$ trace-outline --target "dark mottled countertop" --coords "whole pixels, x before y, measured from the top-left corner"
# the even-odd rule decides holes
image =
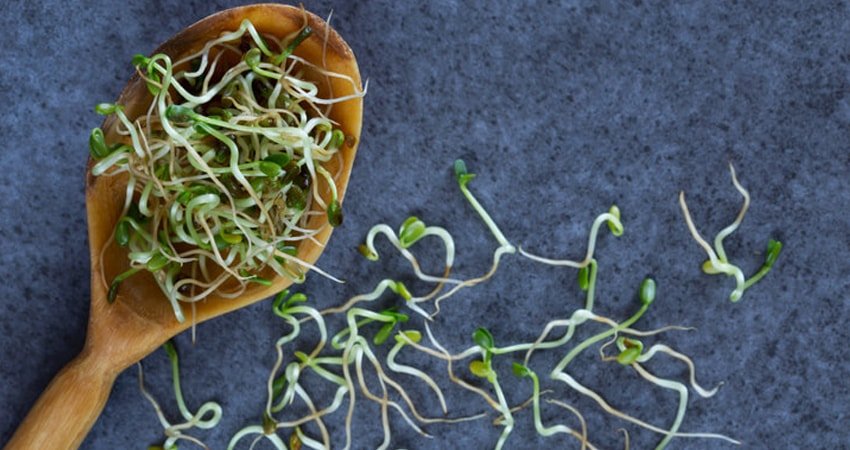
[[[637,2],[598,2],[306,2],[305,7],[323,16],[333,9],[333,24],[350,44],[371,87],[365,100],[363,137],[345,205],[347,216],[319,263],[326,270],[349,280],[342,286],[312,275],[302,289],[319,305],[332,305],[372,288],[384,275],[410,280],[410,269],[395,255],[370,265],[354,250],[372,224],[385,222],[395,227],[411,213],[450,230],[458,242],[457,276],[472,277],[484,272],[496,244],[458,192],[450,167],[461,156],[478,176],[471,185],[512,242],[544,255],[577,257],[583,254],[591,220],[615,202],[621,208],[627,232],[619,239],[602,232],[597,252],[600,266],[597,311],[621,321],[634,311],[636,285],[649,273],[658,280],[658,299],[637,325],[645,329],[671,324],[694,326],[694,331],[666,333],[660,340],[694,357],[702,384],[725,383],[713,399],[692,398],[681,430],[725,433],[744,442],[746,448],[837,448],[850,442],[847,426],[850,366],[847,359],[850,277],[850,150],[850,6],[843,2]],[[92,106],[115,98],[131,73],[130,56],[150,50],[181,28],[232,3],[147,1],[61,3],[12,1],[0,17],[8,38],[0,50],[0,103],[7,107],[0,119],[0,231],[0,443],[6,441],[54,374],[83,347],[88,310],[89,272],[83,184],[89,130],[101,123]],[[239,427],[259,422],[265,400],[265,380],[274,359],[273,341],[287,329],[264,302],[199,326],[196,344],[180,335],[185,394],[191,407],[213,398],[224,406],[225,417],[216,430],[194,433],[219,450]],[[488,326],[500,344],[533,340],[548,320],[566,317],[582,303],[571,269],[544,267],[513,255],[491,281],[448,300],[433,328],[451,350],[465,349],[476,326]],[[687,232],[676,199],[684,189],[700,229],[712,236],[734,218],[740,203],[726,168],[731,160],[753,199],[743,226],[728,241],[729,254],[749,272],[758,268],[768,237],[780,237],[786,246],[775,269],[736,305],[727,300],[733,280],[701,274],[702,253]],[[666,428],[674,418],[678,395],[642,382],[631,369],[601,361],[591,349],[575,365],[573,375],[621,409]],[[105,410],[82,447],[89,449],[139,449],[162,441],[162,431],[131,370],[119,375]],[[490,448],[500,434],[489,418],[461,425],[428,425],[434,439],[421,438],[392,413],[394,448]],[[593,401],[548,380],[544,386],[584,412],[592,441],[602,448],[622,448],[621,426],[629,430],[633,448],[650,448],[660,437],[602,413]],[[166,355],[160,350],[144,360],[148,386],[172,418],[176,418]],[[529,409],[519,413],[509,448],[578,447],[575,440],[536,437]],[[377,447],[381,441],[376,405],[359,402],[354,449]],[[513,379],[508,356],[496,365],[513,404],[529,396],[530,383]],[[450,407],[455,415],[486,410],[479,398],[447,386]],[[648,366],[659,375],[685,381],[684,365],[658,360]],[[416,380],[406,382],[426,412],[438,414],[430,393]],[[734,448],[718,441],[674,439],[670,448]],[[546,404],[543,421],[576,424],[568,412]],[[440,377],[443,364],[409,355],[407,360]],[[327,419],[337,445],[342,445],[342,411]],[[424,250],[424,264],[437,262],[437,250]],[[558,356],[551,352],[536,363],[545,368]],[[330,394],[317,388],[315,398],[328,401]]]

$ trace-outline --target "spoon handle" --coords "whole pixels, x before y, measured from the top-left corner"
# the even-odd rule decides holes
[[[103,409],[118,373],[111,365],[105,363],[92,352],[85,350],[69,363],[56,375],[37,401],[7,444],[4,450],[53,449],[77,449],[84,439]]]

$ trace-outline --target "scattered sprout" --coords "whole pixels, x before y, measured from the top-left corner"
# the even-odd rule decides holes
[[[268,378],[268,399],[259,424],[246,426],[232,437],[228,448],[232,450],[242,438],[253,435],[269,441],[277,448],[330,448],[330,436],[322,418],[340,409],[346,398],[348,406],[345,421],[345,448],[352,448],[352,422],[359,397],[379,405],[384,439],[379,448],[385,448],[391,443],[390,410],[395,411],[417,434],[430,437],[419,424],[463,422],[483,418],[486,413],[448,419],[449,409],[442,387],[425,371],[398,361],[400,353],[414,351],[445,362],[451,383],[476,394],[498,414],[493,423],[502,427],[495,449],[504,448],[516,423],[514,415],[531,405],[536,432],[543,437],[566,434],[592,450],[584,417],[575,407],[556,399],[546,399],[546,404],[566,409],[581,423],[577,430],[564,424],[544,425],[541,381],[557,380],[592,400],[610,415],[661,435],[657,449],[662,449],[674,438],[704,438],[738,442],[722,434],[679,432],[687,407],[688,387],[683,382],[656,377],[642,365],[660,353],[687,364],[690,387],[702,397],[711,397],[718,389],[705,390],[695,380],[695,367],[690,358],[659,342],[646,349],[639,337],[654,336],[683,327],[668,327],[647,331],[632,328],[657,298],[656,280],[647,276],[637,290],[638,310],[621,322],[592,312],[599,266],[593,252],[598,229],[605,222],[616,237],[623,233],[619,209],[615,206],[594,220],[584,261],[551,260],[527,254],[532,261],[576,268],[578,285],[586,297],[584,308],[575,309],[567,319],[556,318],[547,323],[537,340],[500,347],[487,327],[477,327],[472,333],[472,346],[453,355],[437,340],[429,325],[434,316],[423,315],[419,306],[449,285],[449,296],[460,287],[470,287],[490,277],[497,266],[499,256],[513,248],[467,189],[471,177],[462,161],[455,163],[455,171],[461,190],[500,242],[490,274],[480,279],[463,281],[447,278],[454,256],[454,241],[445,229],[426,226],[418,217],[409,217],[396,232],[383,223],[373,227],[359,251],[370,260],[379,259],[373,240],[382,233],[411,264],[419,280],[437,285],[428,298],[414,296],[403,282],[384,278],[372,292],[356,295],[340,305],[320,311],[311,307],[305,294],[282,291],[272,302],[272,311],[286,322],[289,329],[275,344],[277,359]],[[672,425],[667,429],[645,422],[610,405],[601,395],[581,384],[568,370],[569,364],[588,348],[607,340],[599,349],[602,361],[615,361],[655,385],[680,394]],[[525,361],[511,363],[514,376],[532,381],[532,397],[518,406],[509,405],[493,359],[525,351]],[[428,236],[439,236],[447,250],[446,269],[444,277],[424,275],[410,249]],[[400,375],[415,378],[426,385],[439,401],[442,417],[427,417],[402,386]],[[316,404],[301,381],[305,373],[312,373],[336,388],[334,397],[328,405]],[[563,351],[567,353],[544,380],[535,373],[532,353],[542,351]],[[301,335],[301,324],[311,320],[319,330],[319,341],[310,353],[298,350],[283,351]],[[116,229],[116,241],[140,227],[130,211]],[[345,327],[329,338],[324,317],[344,313]],[[580,342],[573,343],[576,329],[592,322],[605,328]],[[429,320],[422,321],[430,346],[423,342],[423,333],[415,328],[399,329],[416,325],[404,311],[404,307],[421,314]],[[771,240],[765,254],[765,272],[774,265],[782,244]],[[307,412],[296,418],[283,417],[294,401],[301,401]],[[384,361],[379,360],[373,347],[392,343]],[[381,299],[398,302],[396,307],[368,309]],[[464,361],[468,371],[459,376],[453,371],[453,365]],[[309,423],[321,436],[314,439],[305,433],[303,426]],[[277,433],[283,428],[290,429],[287,447]],[[615,343],[619,351],[615,356],[605,356],[605,348]],[[187,204],[207,193],[197,189],[186,200]],[[549,334],[560,328],[567,329],[562,336],[550,339]],[[281,159],[266,161],[282,168],[290,162]],[[235,233],[225,232],[221,239],[230,245]],[[160,265],[161,258],[154,255],[145,264]],[[712,264],[706,267],[724,274],[722,265]],[[176,350],[166,345],[166,350],[176,362]],[[388,290],[399,297],[384,296]],[[367,385],[365,378],[378,381]]]
[[[702,270],[708,274],[724,274],[735,278],[736,286],[729,297],[732,302],[741,301],[744,291],[760,280],[770,271],[779,255],[782,247],[781,242],[773,239],[769,239],[764,263],[758,272],[751,277],[747,279],[739,267],[729,262],[723,244],[723,240],[737,230],[744,218],[749,207],[750,201],[749,193],[738,181],[734,167],[730,163],[729,167],[733,184],[744,200],[742,206],[734,222],[719,232],[715,238],[713,247],[701,236],[693,222],[685,198],[684,191],[680,192],[679,201],[688,228],[692,236],[706,253],[709,259],[703,263]]]
[[[153,396],[145,389],[143,371],[141,363],[138,364],[138,370],[139,388],[143,395],[152,405],[164,429],[166,440],[160,448],[165,449],[177,449],[177,440],[185,440],[193,442],[201,446],[206,447],[200,440],[183,432],[195,427],[202,429],[211,429],[218,425],[222,416],[222,408],[217,402],[205,402],[194,414],[189,410],[184,400],[180,381],[179,358],[178,353],[173,341],[169,340],[162,346],[171,363],[172,373],[173,389],[179,411],[185,422],[172,425],[166,418],[159,404]]]

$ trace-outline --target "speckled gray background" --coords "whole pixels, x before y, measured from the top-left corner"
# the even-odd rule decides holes
[[[486,268],[495,243],[458,193],[450,169],[453,159],[463,156],[478,175],[472,186],[511,240],[541,254],[576,257],[583,253],[590,221],[616,201],[622,210],[627,233],[618,240],[603,232],[597,255],[600,261],[598,311],[622,320],[636,308],[634,289],[647,273],[657,277],[660,296],[638,326],[691,325],[696,331],[666,334],[663,341],[694,357],[703,384],[725,383],[714,399],[693,398],[681,430],[721,432],[742,440],[747,448],[848,448],[848,335],[850,276],[850,150],[850,7],[844,2],[634,2],[305,2],[307,8],[323,16],[334,10],[334,25],[355,50],[363,76],[372,80],[365,104],[363,139],[346,203],[346,220],[319,263],[350,282],[342,287],[312,276],[303,288],[318,305],[331,305],[371,288],[384,275],[409,280],[409,269],[398,256],[369,265],[353,250],[373,223],[398,224],[411,213],[452,230],[458,242],[458,276],[476,276]],[[5,442],[53,375],[80,350],[85,337],[89,284],[83,181],[89,129],[101,123],[92,106],[115,98],[131,74],[130,56],[151,50],[177,30],[231,2],[6,2],[0,17],[7,41],[0,48],[0,168],[0,405],[0,443]],[[274,359],[272,343],[285,329],[266,301],[198,327],[197,344],[180,335],[186,398],[191,407],[215,398],[226,411],[220,427],[197,435],[220,450],[237,428],[259,421],[265,398],[264,381]],[[452,350],[464,348],[474,327],[486,324],[501,343],[532,340],[549,319],[566,316],[581,303],[571,270],[547,268],[512,256],[491,282],[449,300],[434,329]],[[689,237],[676,203],[678,190],[687,189],[695,220],[711,236],[735,216],[739,203],[725,167],[732,160],[753,197],[752,209],[727,249],[749,272],[758,266],[768,237],[780,237],[787,246],[775,270],[737,305],[726,301],[732,281],[700,273],[701,251]],[[119,376],[104,412],[82,447],[89,449],[140,449],[163,440],[159,423],[138,390],[135,369]],[[575,376],[623,410],[665,427],[673,420],[677,396],[639,381],[632,370],[602,362],[589,350],[575,366]],[[393,447],[482,449],[494,446],[500,430],[485,420],[462,425],[427,427],[435,439],[420,438],[393,415]],[[601,414],[594,403],[557,384],[555,394],[583,410],[593,439],[601,448],[623,448],[619,427],[628,428],[634,449],[654,446],[659,437]],[[174,419],[167,359],[161,350],[144,360],[148,385]],[[574,440],[536,437],[529,410],[519,413],[509,448],[578,447]],[[354,448],[371,448],[380,444],[376,407],[361,405]],[[448,388],[450,406],[457,415],[485,410],[476,397]],[[499,364],[512,403],[526,399],[531,386],[510,376],[510,357]],[[670,447],[696,449],[733,448],[717,441],[675,439]],[[684,379],[681,364],[656,362],[649,367],[661,375]],[[425,410],[438,414],[428,392],[416,381],[408,383]],[[563,411],[546,407],[546,423],[570,420]],[[328,421],[341,446],[341,411]],[[421,359],[407,359],[441,374],[444,366]],[[545,369],[557,356],[552,353],[537,363]],[[423,258],[433,268],[437,252]]]

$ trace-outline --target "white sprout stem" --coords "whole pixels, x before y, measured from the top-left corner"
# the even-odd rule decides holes
[[[300,323],[292,316],[289,315],[283,318],[291,325],[292,329],[289,333],[279,338],[275,343],[276,359],[268,378],[267,387],[267,393],[266,412],[270,417],[273,409],[272,404],[274,400],[273,397],[273,385],[276,374],[282,365],[284,357],[282,347],[287,343],[296,339],[300,332]],[[284,404],[283,399],[280,404]]]
[[[308,98],[311,103],[318,105],[328,105],[346,102],[347,101],[362,98],[368,93],[369,80],[365,81],[362,91],[347,95],[329,99],[320,98],[315,96],[315,93],[303,90],[299,85],[303,83],[302,80],[285,75],[284,79],[291,84],[296,94],[303,97]]]
[[[501,405],[495,400],[484,390],[476,386],[474,386],[459,378],[454,374],[453,367],[453,362],[449,352],[437,341],[432,332],[428,323],[425,321],[424,325],[427,335],[433,346],[441,352],[435,355],[447,362],[447,371],[450,379],[461,387],[477,394],[483,398],[491,407],[497,411],[501,409]],[[411,341],[409,344],[420,350],[427,349]]]
[[[318,173],[325,177],[331,192],[331,197],[334,201],[338,200],[338,193],[335,181],[332,176],[323,166],[318,166],[317,169]],[[322,200],[320,196],[316,195],[314,199],[321,204]],[[318,184],[316,184],[317,189]]]
[[[386,224],[379,224],[372,227],[367,235],[365,245],[373,255],[377,255],[374,242],[376,237],[382,233],[387,239],[401,254],[404,258],[410,262],[417,277],[424,281],[435,283],[460,284],[460,280],[430,275],[423,273],[416,259],[411,252],[402,246],[394,230]],[[447,252],[446,263],[447,267],[451,267],[451,263],[454,257],[454,245],[449,234],[447,242],[445,239]],[[440,236],[443,235],[439,231],[431,230],[433,234]]]
[[[141,362],[137,363],[138,370],[139,388],[143,395],[152,405],[160,422],[164,429],[164,434],[168,437],[164,444],[165,449],[173,446],[176,441],[180,439],[191,441],[205,448],[209,448],[203,442],[198,439],[188,435],[184,435],[181,431],[197,426],[200,428],[211,428],[219,422],[221,415],[221,408],[216,404],[212,402],[205,403],[194,417],[190,415],[185,423],[174,425],[170,424],[164,415],[161,408],[156,400],[145,388],[143,370]],[[204,423],[201,419],[208,411],[212,411],[214,417]],[[182,404],[182,397],[178,397],[178,401]]]
[[[524,363],[527,366],[533,352],[538,349],[556,348],[561,346],[568,342],[572,337],[576,327],[582,324],[589,319],[596,317],[592,312],[584,309],[579,309],[574,312],[569,319],[563,320],[555,320],[548,322],[543,331],[536,341],[529,347],[525,356]],[[549,343],[544,343],[550,332],[557,327],[568,327],[566,333],[560,338]]]
[[[651,336],[670,331],[693,331],[697,329],[693,327],[679,326],[672,325],[674,326],[666,326],[651,330],[644,331],[628,328],[621,330],[621,333],[634,335],[635,336]]]
[[[138,373],[139,388],[145,398],[150,402],[153,407],[160,422],[163,428],[169,428],[171,425],[165,417],[162,411],[160,406],[156,400],[146,389],[144,385],[144,379],[143,370],[141,362],[137,363]]]
[[[502,255],[507,254],[512,254],[516,252],[515,246],[500,246],[495,252],[493,258],[493,263],[487,273],[477,278],[466,280],[456,285],[447,292],[437,298],[434,303],[435,308],[435,312],[430,315],[433,319],[440,311],[440,303],[454,294],[461,289],[474,286],[489,279],[494,275],[498,268]]]
[[[388,402],[388,406],[390,406],[397,410],[405,421],[418,433],[423,436],[429,438],[434,438],[423,430],[412,420],[398,403],[388,400],[386,389],[386,385],[393,387],[402,397],[417,419],[425,423],[430,423],[439,421],[439,419],[429,419],[422,416],[417,410],[404,389],[384,372],[379,361],[363,338],[360,336],[360,357],[365,356],[372,365],[384,390],[384,400]]]
[[[676,391],[679,395],[679,402],[675,419],[669,430],[669,432],[656,447],[656,450],[663,450],[674,436],[680,427],[685,415],[686,411],[688,396],[688,392],[686,386],[678,382],[657,377],[646,370],[639,364],[633,362],[632,366],[643,378],[660,387]]]
[[[216,426],[220,421],[222,414],[222,409],[220,405],[214,402],[207,402],[202,405],[195,414],[191,413],[185,403],[181,386],[179,368],[179,361],[176,354],[170,355],[172,371],[173,387],[178,408],[181,414],[186,421],[184,424],[171,426],[171,428],[182,429],[188,429],[196,426],[202,429],[210,429]],[[206,420],[202,419],[207,413],[211,414],[210,418]]]
[[[585,349],[592,345],[629,327],[640,318],[649,306],[649,303],[644,303],[637,312],[623,322],[591,337],[583,341],[571,350],[559,363],[550,374],[554,379],[557,374],[562,373],[568,364]]]
[[[743,294],[745,283],[745,278],[743,273],[740,268],[720,259],[712,248],[699,233],[694,224],[686,203],[684,191],[679,194],[679,203],[684,215],[687,226],[692,236],[705,251],[714,270],[734,277],[736,281],[736,288],[730,295],[730,299],[734,302],[739,300]]]
[[[457,418],[429,418],[422,415],[417,409],[415,405],[401,385],[387,375],[376,361],[372,362],[381,377],[400,394],[417,420],[423,423],[457,423],[480,419],[486,414],[480,414]],[[391,363],[403,373],[407,373],[425,380],[421,375],[429,379],[431,378],[422,372],[408,366],[403,366],[390,360],[388,355],[388,368]],[[444,414],[447,414],[447,410],[443,396],[436,384],[431,380],[429,384],[435,391],[439,397]],[[399,341],[395,347],[406,345],[406,341]],[[396,356],[392,353],[395,348],[390,353],[391,356]],[[413,373],[406,371],[409,368]],[[390,370],[395,370],[391,366]]]
[[[270,54],[269,50],[265,46],[263,42],[250,20],[242,20],[239,28],[233,32],[224,33],[216,39],[207,42],[201,51],[185,57],[177,62],[176,65],[188,62],[202,55],[202,60],[198,69],[194,72],[185,72],[184,76],[192,78],[196,78],[202,74],[206,70],[206,66],[210,49],[218,45],[233,41],[242,37],[248,29],[255,42],[261,50],[268,55]]]
[[[431,294],[427,295],[429,296],[423,297],[415,297],[410,299],[406,302],[406,306],[410,309],[418,314],[426,320],[430,321],[434,320],[429,313],[415,303],[418,301],[426,301]],[[440,288],[442,286],[437,286]]]
[[[331,403],[329,406],[312,414],[300,418],[292,421],[277,422],[276,429],[290,428],[297,427],[306,423],[313,421],[318,417],[323,417],[338,410],[342,403],[344,396],[351,390],[346,386],[340,386],[337,390]]]
[[[729,167],[733,184],[744,199],[743,204],[734,222],[719,232],[715,238],[714,243],[718,258],[722,261],[727,262],[728,260],[722,243],[725,238],[733,233],[739,226],[742,222],[750,204],[750,197],[748,192],[740,183],[737,178],[735,168],[730,162]]]
[[[319,450],[330,449],[330,445],[326,443],[323,443],[311,438],[304,433],[299,426],[295,430],[296,435],[300,441],[302,445],[312,449]]]
[[[322,448],[330,449],[330,437],[327,428],[324,423],[321,415],[318,415],[314,403],[307,393],[300,385],[296,385],[296,393],[307,406],[311,414],[310,415],[314,417],[314,421],[319,429],[323,442],[319,442],[308,437],[301,432],[300,427],[296,427],[296,434],[302,439],[302,443],[311,448],[323,449]]]
[[[533,371],[529,370],[528,373],[532,380],[533,384],[533,410],[535,427],[537,431],[541,436],[548,437],[560,433],[573,435],[576,431],[565,425],[559,424],[549,427],[545,427],[542,422],[540,407],[540,385],[538,376]]]
[[[500,410],[504,417],[504,427],[495,447],[495,450],[501,450],[503,447],[514,427],[514,419],[503,392],[498,382],[498,375],[491,369],[490,375],[487,378],[493,386],[499,402]]]
[[[330,382],[338,385],[342,387],[347,387],[344,378],[322,367],[323,364],[342,366],[344,363],[341,356],[339,357],[323,357],[309,358],[305,363],[305,365],[314,371],[318,375]]]
[[[475,211],[476,211],[497,241],[501,247],[510,248],[509,253],[513,253],[516,251],[514,247],[503,234],[492,218],[478,201],[465,184],[461,182],[460,187],[461,191]]]
[[[277,249],[274,250],[274,255],[296,264],[302,266],[323,276],[335,282],[340,284],[344,284],[346,282],[334,276],[315,265],[307,262],[296,257],[288,254]]]
[[[581,433],[573,432],[572,435],[582,443],[581,450],[589,449],[592,450],[597,450],[597,448],[588,441],[587,434],[587,425],[584,418],[576,408],[564,402],[554,399],[547,399],[547,403],[556,405],[569,411],[577,417],[580,422],[581,428],[582,429]],[[626,446],[626,450],[628,450],[628,446]]]
[[[580,261],[564,260],[552,259],[539,256],[530,253],[521,248],[518,250],[522,255],[532,260],[542,263],[555,266],[566,266],[580,269],[588,265],[593,257],[597,239],[598,231],[602,224],[606,222],[611,222],[616,227],[622,228],[621,222],[615,215],[606,212],[597,216],[592,225],[588,241],[587,250],[584,258]]]
[[[388,415],[388,407],[390,403],[387,396],[386,386],[380,377],[379,382],[382,392],[382,397],[378,397],[371,393],[365,383],[365,378],[362,371],[362,362],[363,350],[359,345],[355,347],[354,357],[355,361],[355,368],[357,372],[359,384],[364,397],[374,401],[380,405],[381,413],[381,421],[384,434],[384,439],[377,450],[385,450],[389,447],[391,439],[391,430]]]
[[[356,308],[348,311],[346,315],[348,326],[347,331],[350,335],[349,339],[345,342],[345,348],[343,352],[342,361],[343,376],[349,391],[349,406],[345,421],[346,436],[344,450],[348,450],[351,445],[351,426],[356,399],[356,395],[350,371],[350,366],[349,361],[356,356],[356,344],[359,338],[358,331],[359,327],[356,320],[356,316],[361,314],[371,319],[379,320],[383,319],[390,320],[373,312]],[[381,403],[382,417],[382,422],[386,434],[388,428],[388,424],[386,414],[386,403]],[[383,380],[379,380],[382,386],[383,386]],[[388,437],[384,442],[388,444]],[[336,336],[332,341],[336,340]]]
[[[435,381],[424,372],[418,369],[405,365],[396,362],[395,359],[399,352],[406,344],[403,340],[392,347],[387,357],[387,367],[394,372],[407,374],[424,381],[437,396],[444,414],[448,414],[448,411],[444,395]]]
[[[694,390],[702,397],[707,398],[711,397],[716,394],[722,384],[722,382],[712,389],[707,390],[702,387],[696,382],[695,375],[696,370],[693,362],[690,358],[683,354],[678,352],[667,346],[662,344],[655,344],[638,357],[636,361],[643,363],[651,359],[658,352],[664,353],[685,363],[689,370],[689,381]]]
[[[320,312],[323,315],[333,314],[348,311],[355,305],[359,303],[373,301],[381,297],[386,291],[388,289],[394,286],[396,282],[390,279],[383,279],[371,293],[356,295],[340,306],[325,309]]]
[[[276,450],[287,450],[287,447],[277,434],[266,434],[262,426],[258,425],[244,427],[236,433],[231,439],[226,450],[234,450],[239,441],[244,437],[254,435],[259,435],[260,438],[264,437],[274,445]]]
[[[455,255],[455,246],[454,241],[450,233],[444,228],[436,226],[427,226],[419,239],[429,236],[437,236],[444,244],[446,252],[445,264],[447,268],[451,268],[453,266]]]
[[[593,391],[580,384],[572,377],[566,373],[557,373],[553,378],[563,382],[578,392],[592,399],[604,410],[610,414],[623,420],[630,422],[648,430],[661,434],[685,438],[703,438],[723,440],[738,445],[742,444],[738,441],[722,434],[710,433],[671,433],[667,430],[648,423],[624,413],[612,407],[600,396]]]

